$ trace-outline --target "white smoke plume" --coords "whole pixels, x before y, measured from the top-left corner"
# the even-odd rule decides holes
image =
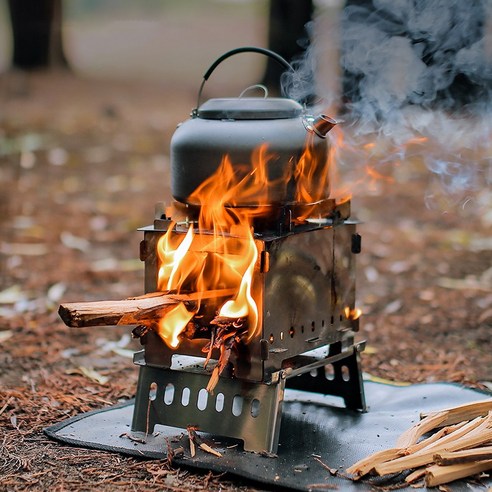
[[[442,193],[458,202],[476,191],[492,185],[492,0],[349,0],[340,9],[338,22],[328,19],[320,6],[318,17],[306,29],[312,40],[304,58],[295,63],[296,73],[284,80],[284,89],[290,97],[299,100],[316,93],[321,107],[337,108],[352,136],[350,159],[358,142],[369,135],[391,141],[392,151],[387,154],[381,166],[392,159],[402,162],[409,157],[408,152],[422,152],[421,158],[440,185]],[[415,139],[427,142],[421,147],[406,144]],[[359,164],[369,157],[362,149]],[[340,151],[341,164],[349,159]]]
[[[486,23],[492,14],[489,0],[476,0],[468,3],[458,0],[374,0],[346,6],[341,15],[341,64],[343,72],[343,87],[349,110],[364,118],[377,119],[386,118],[407,105],[417,104],[424,108],[451,110],[466,108],[468,112],[478,113],[491,103],[492,65],[491,48],[488,43]]]

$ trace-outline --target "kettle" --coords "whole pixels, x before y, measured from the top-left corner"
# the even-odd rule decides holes
[[[243,97],[246,90],[237,98],[213,98],[201,104],[201,96],[204,85],[218,65],[231,56],[246,52],[258,53],[272,58],[291,72],[293,66],[273,51],[256,47],[242,47],[227,52],[217,59],[206,72],[199,90],[196,108],[192,111],[190,119],[180,124],[171,138],[170,151],[171,177],[171,193],[178,202],[189,204],[193,191],[217,171],[226,154],[233,165],[239,168],[251,163],[252,155],[260,146],[265,145],[270,157],[267,169],[268,181],[279,184],[269,188],[268,203],[279,205],[291,204],[296,198],[294,177],[282,182],[282,178],[298,165],[309,140],[312,165],[327,172],[329,142],[325,135],[337,122],[324,114],[315,118],[307,114],[305,108],[297,101],[284,97],[268,97],[265,87],[265,97]],[[252,206],[252,203],[243,202],[239,196],[234,206]],[[316,178],[316,168],[312,174]],[[324,196],[317,199],[328,198]]]

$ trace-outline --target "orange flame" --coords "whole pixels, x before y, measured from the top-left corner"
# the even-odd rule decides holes
[[[255,217],[266,216],[279,193],[286,195],[295,182],[295,194],[290,196],[298,202],[309,205],[329,196],[330,168],[333,156],[314,151],[315,136],[309,133],[306,141],[305,150],[296,165],[283,170],[283,174],[273,179],[269,179],[268,167],[277,157],[263,144],[254,151],[249,165],[233,165],[229,157],[225,156],[216,172],[196,189],[188,199],[188,203],[200,206],[198,224],[191,224],[186,234],[176,233],[174,223],[158,242],[157,249],[159,261],[158,280],[158,290],[202,292],[218,289],[234,289],[237,294],[220,308],[218,315],[234,319],[247,318],[248,331],[245,338],[248,342],[258,334],[261,326],[259,311],[252,293],[255,269],[259,253],[253,237],[252,222]],[[179,346],[179,336],[200,307],[199,302],[196,311],[192,314],[181,304],[159,321],[158,333],[171,348]],[[313,210],[308,206],[304,215],[296,220],[304,220]]]
[[[254,152],[251,167],[241,175],[226,155],[216,173],[202,183],[189,198],[190,203],[200,205],[200,214],[198,220],[198,229],[201,234],[196,236],[196,224],[191,224],[186,235],[176,233],[173,224],[158,242],[157,247],[159,261],[158,290],[168,290],[202,292],[217,289],[235,289],[237,294],[220,308],[219,316],[233,318],[248,317],[248,341],[254,337],[259,328],[257,307],[251,292],[258,253],[251,226],[253,217],[266,213],[269,200],[269,191],[272,185],[267,176],[267,166],[274,155],[267,152],[267,148],[265,144]],[[195,313],[190,313],[181,305],[165,316],[159,325],[159,334],[172,349],[179,345],[179,336]],[[251,207],[233,208],[239,202],[251,202]]]
[[[352,193],[351,187],[347,185],[347,183],[341,179],[338,166],[334,164],[339,161],[339,154],[345,151],[346,152],[349,147],[346,143],[343,131],[341,127],[335,126],[328,135],[330,141],[330,145],[328,157],[330,178],[330,195],[338,203],[343,203],[351,199]]]
[[[302,203],[314,203],[329,195],[331,154],[328,158],[321,153],[315,152],[314,145],[315,133],[307,133],[305,149],[295,168],[293,173],[296,186],[296,201]]]
[[[180,303],[165,315],[167,316],[161,318],[158,324],[157,332],[162,339],[167,343],[169,347],[174,349],[177,348],[180,342],[179,336],[195,313],[188,311],[183,303]]]
[[[373,167],[369,166],[371,165],[366,165],[365,169],[367,175],[371,180],[375,181],[382,180],[380,181],[385,181],[389,183],[393,183],[395,181],[393,177],[385,175],[379,172]]]
[[[350,320],[354,320],[359,319],[362,313],[361,309],[357,308],[351,308],[347,305],[344,309],[345,317]]]

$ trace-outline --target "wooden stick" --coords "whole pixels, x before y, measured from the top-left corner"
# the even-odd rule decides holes
[[[474,402],[442,410],[438,412],[421,413],[421,418],[425,418],[436,413],[447,412],[448,416],[446,420],[441,423],[442,426],[451,425],[466,420],[471,420],[480,416],[486,416],[492,409],[492,398],[487,399]]]
[[[419,468],[433,463],[438,460],[443,463],[462,464],[467,464],[487,461],[492,458],[492,398],[421,415],[422,421],[413,426],[401,435],[398,439],[396,447],[374,453],[359,461],[346,470],[353,475],[355,480],[370,472],[382,475],[401,472],[405,470],[418,469],[407,477],[407,482],[414,481],[425,475],[425,468]],[[436,428],[440,429],[427,438],[419,441],[421,436]]]
[[[142,324],[146,320],[157,320],[167,312],[180,303],[191,304],[203,299],[223,298],[232,297],[235,293],[235,289],[224,289],[188,294],[152,293],[143,296],[114,301],[103,301],[68,303],[60,305],[58,313],[67,326],[72,327],[108,326]]]
[[[427,438],[422,440],[415,444],[405,449],[405,455],[415,453],[425,448],[431,447],[430,445],[464,426],[467,422],[463,422],[452,426],[444,427],[440,429]]]
[[[478,417],[469,422],[466,422],[449,427],[456,430],[447,433],[442,437],[436,441],[432,442],[432,438],[428,438],[426,445],[419,450],[419,452],[427,452],[438,449],[441,450],[452,444],[456,444],[461,438],[467,438],[478,428],[486,422],[486,418],[482,417]],[[416,447],[421,443],[417,443]]]
[[[360,460],[346,469],[346,473],[353,475],[356,480],[372,471],[376,465],[383,463],[388,462],[402,456],[402,449],[398,448],[390,448],[374,453],[367,457]]]
[[[465,463],[446,466],[434,465],[427,468],[425,481],[427,487],[432,487],[480,473],[492,469],[492,460],[487,460],[485,461],[480,461],[472,463]]]
[[[482,418],[478,417],[476,420],[480,419],[479,424],[469,431],[466,425],[453,433],[431,444],[417,453],[392,460],[393,461],[380,464],[375,467],[375,472],[380,475],[396,473],[406,470],[420,467],[432,463],[435,454],[442,451],[451,451],[469,448],[488,442],[492,439],[492,417]],[[457,433],[462,435],[456,439]],[[475,420],[468,424],[475,424]]]
[[[392,448],[374,453],[354,464],[346,470],[350,474],[355,475],[354,478],[356,480],[369,473],[378,465],[405,456],[415,453],[435,442],[441,438],[462,427],[465,423],[462,423],[443,428],[427,438],[406,448]]]
[[[402,434],[401,434],[396,443],[396,447],[401,448],[406,448],[416,443],[421,436],[434,429],[444,422],[448,417],[448,412],[443,411],[437,413],[431,414],[427,416]]]
[[[405,478],[405,482],[410,483],[414,482],[424,477],[426,473],[426,468],[420,468],[411,473]]]
[[[434,460],[437,465],[449,465],[473,462],[477,461],[492,460],[492,445],[452,452],[442,452],[434,455]]]

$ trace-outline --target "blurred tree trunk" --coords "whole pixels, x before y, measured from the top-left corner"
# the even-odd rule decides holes
[[[67,68],[68,64],[63,51],[62,34],[62,0],[8,0],[13,36],[13,54],[12,63],[13,67],[25,70],[41,69],[50,67]]]
[[[307,23],[311,21],[314,9],[312,0],[270,0],[269,15],[268,38],[268,48],[277,53],[290,62],[302,56],[309,44],[309,40],[305,27]],[[280,77],[284,70],[278,63],[269,58],[267,64],[262,83],[268,87],[274,93],[278,93]]]

